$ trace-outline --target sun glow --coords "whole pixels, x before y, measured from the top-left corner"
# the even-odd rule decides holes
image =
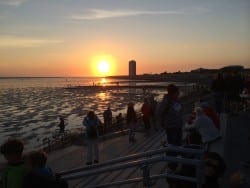
[[[115,71],[115,61],[113,57],[114,56],[108,55],[97,55],[92,58],[92,69],[94,76],[106,76],[113,75]]]
[[[107,74],[108,73],[110,69],[110,65],[107,61],[103,60],[104,61],[100,61],[98,64],[98,71],[102,74]]]

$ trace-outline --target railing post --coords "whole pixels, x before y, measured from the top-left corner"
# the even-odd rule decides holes
[[[141,168],[143,171],[143,187],[148,188],[151,186],[150,175],[150,170],[148,165],[146,164],[141,167]]]
[[[202,188],[202,184],[204,183],[204,163],[203,159],[200,160],[196,166],[196,176],[197,182],[196,180],[197,188]]]

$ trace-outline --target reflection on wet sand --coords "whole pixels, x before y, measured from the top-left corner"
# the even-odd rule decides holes
[[[118,115],[120,112],[125,114],[127,102],[132,101],[137,104],[134,108],[139,108],[146,92],[141,89],[137,89],[133,88],[131,89],[103,90],[97,91],[89,89],[71,90],[60,88],[24,88],[14,89],[8,88],[0,91],[0,106],[1,104],[0,113],[1,127],[0,132],[1,136],[0,141],[1,144],[7,137],[14,136],[21,137],[25,142],[27,148],[39,147],[42,143],[43,138],[51,136],[57,128],[58,120],[58,116],[60,115],[64,116],[67,122],[66,129],[72,130],[79,130],[82,126],[82,119],[88,110],[95,110],[100,119],[102,120],[102,114],[109,104],[111,106],[114,116]],[[153,90],[149,92],[159,98],[166,90]]]

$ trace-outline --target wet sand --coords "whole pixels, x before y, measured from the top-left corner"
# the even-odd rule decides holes
[[[120,112],[124,114],[126,111],[126,104],[130,101],[134,101],[136,110],[140,108],[144,97],[148,95],[149,93],[155,96],[156,100],[160,100],[162,96],[166,93],[166,89],[156,89],[148,91],[133,88],[127,89],[108,89],[96,91],[90,88],[88,89],[79,89],[70,90],[62,88],[27,88],[11,89],[2,89],[0,92],[0,142],[1,145],[8,137],[16,137],[20,138],[24,141],[26,150],[29,150],[35,148],[40,148],[42,145],[42,140],[47,137],[51,137],[53,133],[57,130],[57,125],[59,122],[58,116],[61,115],[66,119],[66,129],[73,131],[78,131],[83,128],[82,123],[83,118],[89,110],[94,110],[100,119],[102,120],[102,114],[109,104],[113,112],[113,116],[116,116]]]

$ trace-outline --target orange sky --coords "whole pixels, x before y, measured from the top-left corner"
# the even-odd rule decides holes
[[[125,2],[111,0],[107,3],[94,0],[90,2],[82,1],[71,3],[67,1],[50,1],[17,0],[0,2],[0,23],[1,27],[0,40],[0,76],[103,76],[97,68],[99,61],[106,61],[110,63],[110,70],[106,75],[128,75],[128,62],[133,59],[137,61],[137,74],[186,71],[198,68],[219,68],[229,65],[241,65],[250,68],[250,22],[249,13],[250,1],[246,0],[237,1],[231,0],[226,1],[220,0],[212,0],[207,2],[192,0],[178,0],[178,2],[169,0],[146,0],[142,3],[129,0]]]

